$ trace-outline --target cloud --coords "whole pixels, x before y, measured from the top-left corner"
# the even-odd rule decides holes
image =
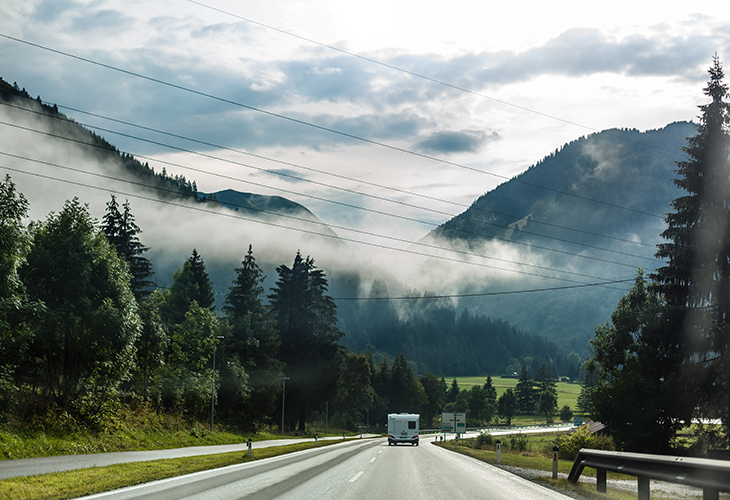
[[[483,131],[471,130],[463,131],[445,131],[433,133],[427,138],[415,144],[414,148],[418,150],[436,153],[475,153],[489,142],[500,140],[499,134],[495,132],[488,133]]]

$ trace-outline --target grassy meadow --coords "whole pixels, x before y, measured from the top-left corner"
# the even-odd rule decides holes
[[[570,407],[574,414],[578,416],[577,407],[577,399],[581,389],[580,383],[557,382],[556,387],[558,395],[558,410],[566,405]],[[468,390],[475,385],[482,385],[486,382],[487,376],[453,377],[445,377],[448,387],[455,377],[461,390]],[[497,391],[498,398],[509,388],[514,389],[518,382],[518,378],[504,378],[497,376],[493,376],[492,381]],[[544,422],[544,416],[526,415],[516,415],[512,420],[514,424],[521,425],[519,424],[539,423]]]

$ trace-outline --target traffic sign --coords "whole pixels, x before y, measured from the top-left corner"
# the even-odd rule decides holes
[[[442,433],[455,433],[460,434],[466,432],[466,412],[442,412],[441,429]]]

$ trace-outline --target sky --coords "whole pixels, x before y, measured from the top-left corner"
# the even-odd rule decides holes
[[[481,195],[523,171],[570,140],[611,127],[653,129],[696,117],[714,53],[724,62],[730,53],[730,11],[719,1],[669,2],[614,1],[494,2],[456,0],[440,5],[404,0],[353,2],[322,0],[293,1],[165,0],[3,0],[0,18],[0,77],[57,106],[62,112],[94,130],[123,151],[145,158],[155,170],[184,175],[205,192],[227,189],[284,196],[304,205],[343,236],[404,248],[463,210]],[[29,196],[33,219],[59,208],[70,187],[56,183],[57,196]],[[0,124],[0,147],[13,150],[24,140]],[[18,179],[21,189],[32,190],[39,180]],[[103,201],[94,207],[100,217]]]

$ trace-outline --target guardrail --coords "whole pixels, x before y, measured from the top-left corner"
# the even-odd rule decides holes
[[[595,468],[597,472],[597,492],[606,493],[606,472],[611,471],[638,477],[638,500],[646,500],[650,499],[650,479],[682,484],[703,489],[703,500],[717,500],[721,491],[726,492],[730,491],[730,462],[713,459],[682,457],[585,449],[581,449],[578,453],[568,477],[571,483],[576,484],[585,466]]]

